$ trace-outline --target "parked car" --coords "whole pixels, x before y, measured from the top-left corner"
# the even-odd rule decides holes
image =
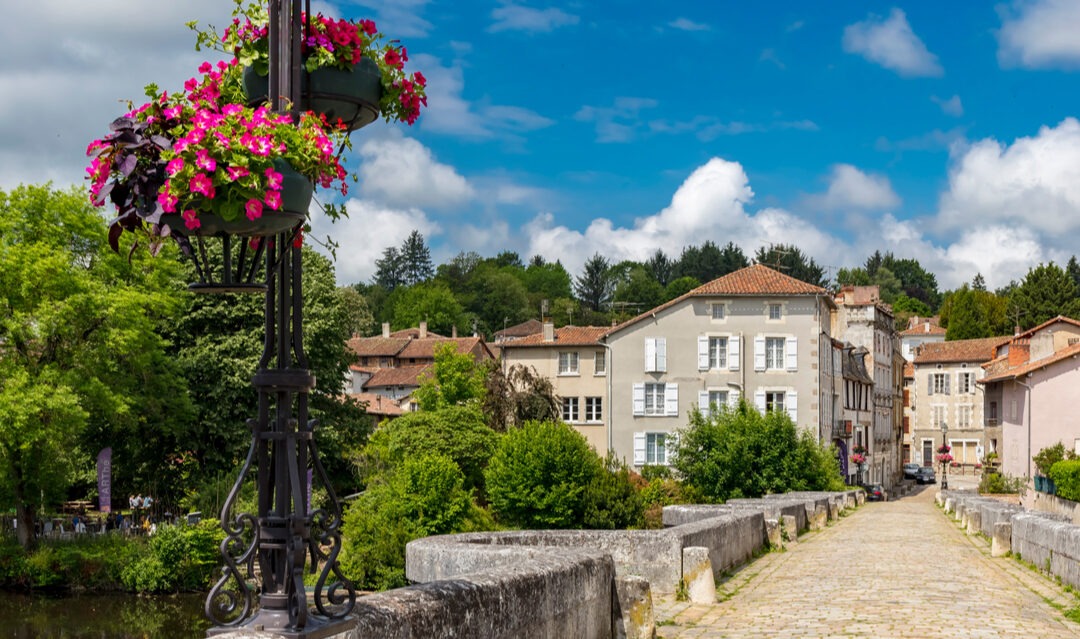
[[[929,467],[920,467],[915,477],[916,482],[919,484],[928,484],[926,483],[935,484],[936,482],[936,477],[933,468]]]
[[[917,463],[905,463],[903,466],[903,475],[905,479],[915,479],[919,469],[923,467]]]
[[[868,501],[887,501],[887,497],[883,486],[879,484],[874,484],[865,486],[867,497],[866,497]]]

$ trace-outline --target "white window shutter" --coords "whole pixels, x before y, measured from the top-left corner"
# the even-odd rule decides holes
[[[644,383],[634,383],[632,390],[632,401],[633,415],[640,416],[645,414],[645,387]]]
[[[786,364],[786,369],[789,371],[796,371],[798,367],[798,355],[797,351],[798,347],[798,339],[795,337],[788,337],[786,340],[785,350]]]
[[[678,416],[678,388],[677,384],[669,383],[665,385],[665,416]]]
[[[754,370],[760,372],[766,370],[766,360],[765,347],[766,341],[764,336],[760,335],[754,337]]]
[[[734,335],[728,338],[728,366],[729,370],[735,371],[739,370],[741,357],[740,354],[741,336]]]
[[[698,408],[702,413],[707,415],[710,408],[709,393],[706,389],[706,391],[699,391],[698,396]]]
[[[933,395],[933,373],[927,373],[927,395]]]
[[[646,434],[642,432],[634,433],[634,461],[634,465],[641,466],[646,463]]]
[[[765,390],[759,389],[755,391],[754,398],[755,408],[756,406],[757,410],[763,414],[766,412],[766,395]]]
[[[951,375],[946,374],[942,377],[944,377],[944,395],[950,395],[950,381]]]
[[[645,372],[651,372],[656,371],[656,343],[655,338],[646,338],[644,342],[644,355],[645,363],[644,368]]]
[[[730,407],[735,408],[737,407],[739,402],[740,396],[740,391],[735,389],[729,389],[728,398],[728,403]]]
[[[666,372],[666,338],[660,337],[662,338],[656,338],[656,344],[655,348],[656,352],[656,366],[655,371],[662,372]]]
[[[698,350],[698,367],[699,371],[704,371],[709,369],[709,337],[704,335],[699,335],[697,340]]]
[[[798,408],[797,401],[797,391],[788,391],[785,395],[785,408],[792,421],[797,424],[797,418],[798,414],[797,409]]]

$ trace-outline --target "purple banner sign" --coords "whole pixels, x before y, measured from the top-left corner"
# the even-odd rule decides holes
[[[99,511],[106,513],[111,512],[111,461],[112,449],[109,447],[101,450],[97,458],[97,481],[99,497]]]

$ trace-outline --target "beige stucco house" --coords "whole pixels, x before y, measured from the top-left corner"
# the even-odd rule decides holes
[[[687,427],[691,409],[736,402],[743,396],[760,410],[786,411],[800,428],[812,432],[816,438],[828,438],[839,416],[839,407],[834,406],[835,387],[830,316],[836,306],[827,291],[761,265],[753,265],[712,281],[607,331],[600,340],[609,347],[607,368],[610,379],[610,448],[634,467],[670,463],[674,432]]]
[[[607,419],[608,402],[606,348],[598,339],[608,329],[604,327],[583,327],[567,326],[555,329],[551,323],[544,323],[540,333],[505,341],[501,345],[504,371],[517,364],[534,368],[538,374],[550,380],[562,405],[562,419],[585,437],[598,453],[604,455],[608,452]]]

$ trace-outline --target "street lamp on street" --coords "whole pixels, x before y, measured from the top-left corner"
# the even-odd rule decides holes
[[[941,428],[943,439],[941,459],[942,459],[942,469],[943,473],[942,486],[942,490],[947,490],[948,488],[947,472],[948,466],[944,456],[946,455],[948,450],[947,437],[947,432],[948,428],[947,423],[943,421],[941,424]]]

